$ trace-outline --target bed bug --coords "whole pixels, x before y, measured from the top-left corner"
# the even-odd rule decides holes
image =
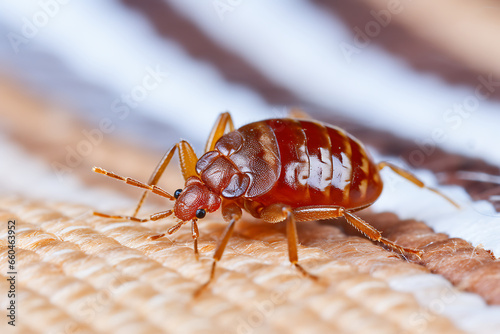
[[[288,118],[269,119],[248,124],[235,130],[231,116],[226,112],[219,116],[208,138],[204,154],[198,159],[191,145],[185,141],[178,142],[164,155],[147,183],[124,177],[94,166],[94,171],[123,181],[131,185],[146,189],[141,198],[132,216],[110,215],[94,212],[98,216],[119,219],[126,219],[138,222],[155,221],[173,215],[180,221],[166,232],[171,234],[190,221],[194,242],[194,252],[198,259],[197,241],[199,236],[197,221],[220,208],[224,219],[228,224],[213,256],[213,262],[209,279],[198,291],[202,291],[213,279],[217,262],[220,260],[237,221],[242,217],[242,210],[269,223],[286,222],[289,261],[303,274],[313,278],[298,262],[297,246],[298,242],[296,222],[321,220],[341,217],[370,239],[384,244],[402,253],[421,255],[421,250],[403,247],[383,237],[381,233],[354,213],[375,203],[384,188],[379,172],[385,166],[420,187],[430,189],[458,207],[452,200],[435,189],[427,187],[412,174],[388,162],[374,163],[361,142],[340,128],[310,119]],[[177,149],[182,173],[185,180],[185,188],[174,191],[173,195],[156,185]],[[175,201],[173,209],[156,213],[145,219],[136,217],[148,191]]]

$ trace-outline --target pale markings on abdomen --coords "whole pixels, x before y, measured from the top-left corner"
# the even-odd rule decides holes
[[[328,198],[330,191],[329,185],[330,186],[332,182],[333,172],[333,165],[330,147],[319,147],[319,157],[308,152],[309,160],[309,176],[310,174],[307,185],[324,193]],[[313,122],[320,130],[317,135],[324,136],[328,141],[328,145],[332,145],[326,128],[321,122]]]
[[[295,120],[293,122],[297,123],[301,131],[303,143],[295,147],[297,157],[297,161],[290,163],[286,165],[285,176],[285,181],[289,184],[293,184],[296,182],[302,186],[306,186],[310,175],[309,169],[310,165],[309,156],[307,150],[307,138],[301,126],[299,121]]]
[[[341,156],[342,160],[339,167],[342,172],[342,176],[343,182],[342,181],[343,188],[338,187],[343,190],[343,202],[345,203],[349,201],[350,191],[351,186],[352,182],[352,166],[351,162],[352,156],[352,150],[351,146],[350,139],[345,132],[340,129],[336,129],[337,133],[342,137],[342,143],[344,148],[344,152],[341,152]],[[335,166],[334,167],[334,173],[336,173]],[[336,179],[334,176],[332,182]]]

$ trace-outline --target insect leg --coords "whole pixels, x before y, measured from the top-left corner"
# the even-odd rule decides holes
[[[293,209],[293,212],[297,221],[308,221],[330,219],[339,217],[343,215],[343,207],[324,205],[318,205],[316,206],[310,206],[300,207]]]
[[[198,246],[198,241],[199,233],[197,223],[195,219],[194,218],[191,222],[192,235],[194,246],[194,251],[195,257],[198,261],[199,257]]]
[[[298,119],[312,119],[312,117],[307,113],[301,109],[297,107],[293,107],[289,110],[288,115],[289,118]]]
[[[234,124],[230,115],[228,111],[220,114],[213,127],[210,134],[205,147],[205,152],[211,151],[213,150],[218,139],[224,135],[226,131],[227,126],[229,126],[229,131],[234,131]]]
[[[445,199],[457,208],[460,208],[460,206],[447,196],[436,189],[429,187],[425,186],[425,184],[412,174],[409,172],[399,167],[388,162],[380,162],[377,166],[379,170],[383,169],[385,167],[389,167],[393,171],[404,178],[421,188],[425,188],[439,195]]]
[[[416,256],[420,257],[424,253],[420,250],[414,249],[401,246],[383,237],[380,231],[379,231],[359,217],[348,211],[343,210],[343,215],[350,224],[373,241],[378,241],[403,254],[405,253],[418,255]]]
[[[100,217],[116,219],[125,219],[140,223],[142,223],[150,221],[154,221],[169,217],[173,212],[173,210],[166,210],[168,211],[163,211],[153,214],[148,218],[143,218],[143,219],[135,217],[130,216],[118,215],[110,215],[98,212],[92,212],[94,213],[92,214]],[[154,240],[164,236],[166,234],[161,234],[159,235],[154,235],[149,238]]]
[[[380,242],[398,251],[403,254],[406,253],[414,254],[418,256],[422,255],[422,251],[401,246],[383,237],[380,231],[379,231],[359,217],[339,206],[331,206],[321,205],[319,206],[314,206],[300,207],[293,210],[295,216],[298,221],[306,221],[328,219],[344,216],[348,222],[359,231],[372,240]]]
[[[304,269],[298,262],[298,250],[297,248],[298,244],[298,240],[296,224],[296,220],[292,210],[288,210],[286,220],[286,226],[288,245],[289,260],[303,275],[307,276],[312,279],[316,280],[319,278],[316,276],[311,274]]]
[[[222,208],[222,213],[225,220],[230,222],[224,231],[223,236],[218,245],[213,256],[213,261],[210,274],[208,281],[201,286],[195,291],[194,296],[195,297],[199,296],[212,281],[214,278],[216,266],[217,262],[222,258],[223,253],[232,234],[234,230],[235,224],[241,217],[242,213],[241,208],[233,202],[227,201],[223,201]]]
[[[261,213],[261,218],[268,222],[274,223],[284,221],[286,221],[286,225],[288,248],[288,253],[290,262],[304,275],[316,280],[318,277],[307,272],[298,262],[298,239],[296,225],[296,219],[297,221],[296,213],[308,215],[307,213],[294,210],[286,205],[280,204],[273,204],[264,208]],[[313,221],[314,219],[308,219]]]
[[[159,187],[155,185],[149,185],[129,177],[124,177],[116,174],[112,172],[107,171],[99,167],[94,167],[93,170],[94,172],[102,174],[119,180],[131,185],[151,191],[156,194],[167,198],[170,200],[175,200],[175,198],[166,191]]]
[[[197,158],[193,148],[188,142],[184,141],[180,141],[180,142],[171,147],[164,155],[151,175],[147,183],[150,185],[156,185],[170,162],[176,150],[180,151],[179,152],[179,158],[182,172],[184,179],[186,179],[191,176],[197,175],[195,168],[197,160]],[[133,215],[136,216],[138,213],[147,195],[147,190],[142,195],[135,210]]]

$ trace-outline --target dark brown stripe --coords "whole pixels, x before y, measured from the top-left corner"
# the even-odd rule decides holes
[[[416,71],[423,72],[428,72],[439,76],[448,82],[455,85],[467,85],[475,89],[479,83],[478,76],[489,77],[492,73],[480,73],[462,63],[456,55],[443,53],[443,50],[434,46],[427,41],[419,37],[414,33],[398,23],[393,17],[389,24],[381,29],[379,34],[375,37],[370,39],[370,45],[367,47],[380,47],[401,58],[412,66]],[[351,32],[353,36],[357,33],[357,28],[364,32],[367,23],[373,21],[377,22],[374,16],[369,12],[374,9],[362,1],[337,1],[309,0],[313,3],[319,6],[327,12],[331,13],[334,19],[340,18]],[[500,90],[496,89],[488,98],[500,99]],[[347,40],[344,42],[353,44],[354,40]],[[494,7],[493,1],[490,7]]]
[[[194,24],[177,12],[166,1],[146,0],[122,0],[122,3],[134,9],[144,15],[147,20],[151,23],[158,34],[162,37],[173,40],[178,43],[193,57],[207,62],[212,64],[219,69],[222,75],[229,81],[246,85],[250,85],[255,90],[271,104],[284,104],[301,105],[300,100],[292,93],[287,89],[275,84],[268,79],[265,73],[261,73],[258,69],[236,54],[231,51],[226,49],[215,42]]]

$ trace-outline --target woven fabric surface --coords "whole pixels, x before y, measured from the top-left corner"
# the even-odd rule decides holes
[[[17,230],[19,285],[19,333],[79,332],[84,333],[203,333],[209,332],[230,333],[277,333],[324,332],[417,333],[423,331],[416,315],[429,312],[422,308],[411,294],[393,291],[387,281],[394,277],[427,273],[427,269],[406,261],[361,237],[345,235],[338,227],[315,223],[304,223],[299,226],[301,244],[299,254],[302,265],[320,278],[319,283],[300,276],[288,262],[283,226],[244,220],[238,228],[217,270],[216,280],[202,295],[193,299],[193,292],[208,278],[212,252],[226,224],[214,219],[201,223],[200,260],[194,258],[190,229],[182,229],[170,240],[166,238],[152,241],[147,237],[164,231],[158,223],[139,224],[98,218],[91,215],[92,208],[67,204],[26,201],[20,198],[1,198],[0,205],[3,220],[15,218]],[[426,333],[461,333],[446,319],[434,313],[425,324]],[[4,242],[1,249],[2,264],[6,263],[7,248]]]

